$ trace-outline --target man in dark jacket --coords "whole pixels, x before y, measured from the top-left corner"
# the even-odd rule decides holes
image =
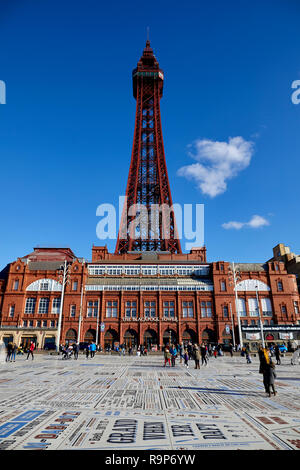
[[[202,343],[200,351],[201,351],[201,355],[202,365],[205,363],[206,366],[207,364],[207,349],[205,344],[203,343]]]

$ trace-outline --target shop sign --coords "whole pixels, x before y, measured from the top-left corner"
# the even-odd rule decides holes
[[[261,338],[261,337],[260,333],[246,333],[246,339],[251,340],[260,340]]]

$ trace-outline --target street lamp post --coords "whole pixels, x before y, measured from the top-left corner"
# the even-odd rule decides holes
[[[234,322],[233,315],[231,302],[229,303],[230,309],[231,318],[232,328],[233,342],[234,350],[236,345],[235,339],[234,324]]]
[[[81,293],[81,297],[80,306],[79,317],[78,334],[78,341],[77,339],[78,344],[80,344],[81,332],[82,315],[83,299],[83,284],[82,282]]]
[[[57,335],[56,338],[56,349],[58,353],[59,351],[60,339],[61,334],[61,330],[63,311],[64,293],[66,284],[69,283],[69,267],[67,262],[66,259],[63,265],[62,265],[60,270],[59,273],[59,277],[61,281],[62,285],[61,300],[60,305],[60,309],[58,321]]]
[[[239,340],[241,348],[243,347],[243,341],[241,327],[240,314],[238,306],[237,282],[237,280],[241,280],[241,278],[240,274],[235,266],[235,262],[232,262],[232,266],[233,267],[229,266],[229,285],[233,285],[235,294],[235,303],[237,319],[238,323],[239,335]]]
[[[258,289],[258,285],[255,286],[256,291],[256,295],[257,305],[259,315],[260,327],[262,343],[262,347],[265,348],[265,344],[263,330],[263,326],[262,321],[260,308],[259,304]]]

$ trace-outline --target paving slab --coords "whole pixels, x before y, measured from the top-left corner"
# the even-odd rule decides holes
[[[200,370],[194,368],[194,362],[190,361],[188,369],[177,360],[176,367],[163,367],[163,355],[138,356],[97,355],[92,359],[80,354],[78,360],[71,359],[63,360],[61,356],[47,354],[36,354],[34,359],[26,360],[26,356],[17,356],[16,362],[5,362],[5,356],[0,357],[0,450],[139,450],[176,451],[201,450],[300,450],[300,365],[291,366],[289,355],[282,359],[282,364],[276,367],[277,376],[276,383],[277,395],[270,398],[265,394],[257,357],[249,365],[242,356],[210,358],[207,365],[201,366]]]

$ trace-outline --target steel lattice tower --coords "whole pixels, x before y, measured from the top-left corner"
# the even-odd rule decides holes
[[[153,53],[148,39],[142,56],[132,73],[133,83],[133,94],[136,101],[136,108],[135,125],[132,154],[126,191],[126,197],[116,246],[115,253],[120,254],[132,251],[167,251],[173,253],[181,253],[181,247],[177,231],[166,164],[162,133],[160,109],[160,100],[162,96],[164,75]]]

